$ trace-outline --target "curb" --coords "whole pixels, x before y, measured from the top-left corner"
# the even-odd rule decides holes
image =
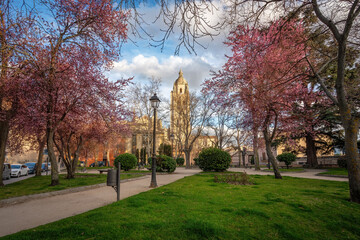
[[[63,190],[49,192],[29,195],[16,197],[2,200],[0,200],[0,208],[5,207],[10,205],[14,205],[18,204],[37,199],[45,198],[53,196],[61,195],[65,194],[72,193],[80,192],[88,190],[102,187],[106,186],[106,183],[102,183],[100,184],[90,185],[81,187],[65,189]],[[121,183],[139,180],[142,179],[148,178],[147,174],[146,176],[121,180]]]

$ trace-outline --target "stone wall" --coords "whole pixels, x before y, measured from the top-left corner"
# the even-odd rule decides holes
[[[340,156],[322,156],[317,158],[319,166],[332,166],[337,167],[337,161],[339,157]],[[305,157],[298,157],[296,160],[295,164],[302,165],[306,164],[307,160],[307,158]]]

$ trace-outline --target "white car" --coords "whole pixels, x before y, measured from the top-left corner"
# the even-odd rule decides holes
[[[19,177],[24,175],[27,176],[29,171],[29,169],[26,165],[18,164],[11,164],[11,177]]]

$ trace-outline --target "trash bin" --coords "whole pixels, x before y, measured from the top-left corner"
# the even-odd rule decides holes
[[[117,186],[117,169],[110,169],[109,171],[108,169],[107,176],[107,186]]]

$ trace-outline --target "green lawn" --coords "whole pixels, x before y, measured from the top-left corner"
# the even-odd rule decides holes
[[[279,168],[279,171],[282,172],[300,172],[304,171],[304,168],[288,168],[290,169],[283,168]],[[273,172],[273,169],[262,169],[262,171],[271,172]]]
[[[322,175],[335,175],[348,176],[348,172],[346,168],[334,168],[330,169],[326,169],[328,170],[325,172],[319,173]]]
[[[5,237],[4,239],[171,239],[287,239],[295,240],[301,239],[360,239],[360,205],[349,202],[349,193],[348,184],[344,182],[327,181],[286,177],[282,180],[277,180],[270,176],[251,176],[255,184],[245,186],[222,183],[215,183],[212,174],[203,174],[185,178],[176,182],[82,214]]]
[[[92,185],[106,182],[107,174],[76,174],[76,179],[66,179],[64,175],[60,175],[60,184],[56,186],[49,186],[50,182],[50,175],[48,176],[33,177],[17,182],[0,187],[0,200],[15,197],[21,196],[41,193],[54,191],[83,186]],[[121,174],[121,179],[125,179],[142,176],[137,174]]]

